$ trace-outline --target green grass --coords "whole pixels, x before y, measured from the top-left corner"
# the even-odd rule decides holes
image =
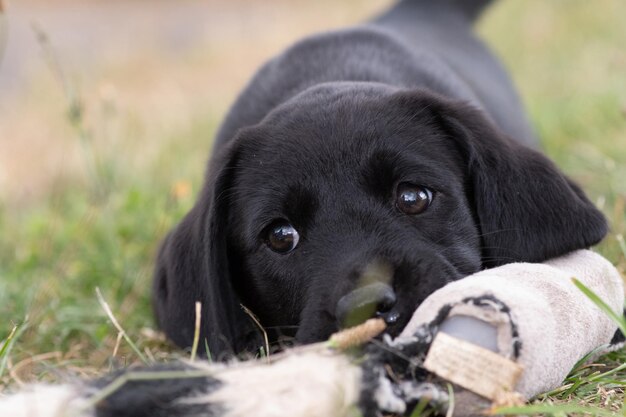
[[[122,340],[114,358],[119,332],[111,325],[98,302],[95,289],[99,287],[121,326],[149,361],[181,354],[149,330],[154,327],[149,302],[150,277],[157,244],[164,234],[189,208],[200,185],[211,140],[219,121],[219,111],[195,111],[187,128],[157,136],[132,115],[132,111],[110,112],[97,124],[76,109],[92,114],[99,109],[89,108],[78,96],[64,101],[45,99],[57,119],[70,110],[74,111],[67,117],[67,140],[82,141],[83,177],[60,177],[42,195],[24,202],[0,201],[0,388],[25,381],[57,379],[59,370],[89,376],[108,370],[113,362],[124,364],[139,362],[139,356]],[[480,32],[504,59],[522,94],[547,153],[597,201],[611,221],[612,232],[597,249],[623,272],[626,268],[626,250],[618,238],[626,233],[626,30],[623,22],[626,6],[622,0],[555,0],[548,2],[501,1],[481,22]],[[526,414],[563,415],[597,415],[589,406],[623,415],[626,352],[620,350],[576,368],[560,388],[538,398]],[[114,130],[117,141],[107,142],[98,139],[110,124],[123,127]],[[128,155],[135,155],[149,144],[150,153],[141,164]]]

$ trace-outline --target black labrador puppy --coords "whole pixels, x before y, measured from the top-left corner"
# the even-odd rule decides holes
[[[386,318],[391,335],[399,333],[419,304],[437,288],[485,268],[518,261],[537,262],[598,243],[608,231],[605,219],[579,188],[534,148],[534,136],[509,78],[497,60],[471,32],[472,24],[489,0],[403,0],[368,24],[305,38],[263,66],[237,99],[218,133],[205,183],[194,208],[167,237],[160,252],[154,283],[154,304],[158,324],[173,341],[184,348],[193,342],[196,300],[202,302],[201,346],[207,346],[213,356],[257,350],[262,344],[258,328],[240,306],[245,305],[256,315],[274,342],[281,335],[292,336],[298,344],[324,340],[357,310]]]

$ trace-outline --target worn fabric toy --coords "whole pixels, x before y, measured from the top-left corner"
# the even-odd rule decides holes
[[[340,335],[327,342],[293,349],[264,361],[241,362],[225,365],[182,363],[125,371],[95,381],[53,386],[37,385],[0,399],[0,416],[25,417],[132,417],[251,416],[353,416],[410,415],[420,400],[429,400],[429,406],[440,412],[461,416],[476,415],[495,402],[519,401],[558,386],[577,361],[591,350],[624,340],[616,336],[616,325],[572,283],[573,276],[598,295],[616,312],[621,312],[624,300],[622,279],[614,267],[602,257],[590,251],[576,251],[566,256],[540,264],[516,263],[481,272],[451,284],[432,294],[417,310],[402,334],[393,341],[387,337],[367,343],[359,353],[345,352],[345,346],[359,344],[371,334],[369,328],[379,331],[383,321],[371,321],[355,331]],[[454,388],[454,401],[450,401],[449,382]]]
[[[500,386],[503,394],[507,389],[516,392],[526,399],[559,386],[577,361],[586,354],[603,345],[616,349],[623,339],[621,333],[616,333],[616,324],[573,284],[572,278],[576,278],[608,304],[619,315],[624,307],[623,281],[617,270],[601,256],[590,251],[581,250],[541,264],[517,263],[479,272],[466,279],[455,282],[434,293],[419,307],[398,340],[407,339],[427,329],[436,329],[462,340],[498,353],[499,356],[510,360],[508,364],[496,360],[489,362],[490,355],[470,350],[474,357],[458,353],[459,346],[443,347],[436,358],[426,367],[453,381],[465,382],[466,387],[482,393],[492,400],[499,400],[496,383],[511,378],[516,383],[510,387]],[[469,394],[463,406],[463,413],[472,414],[488,403]],[[445,368],[458,364],[452,375],[446,375]],[[470,371],[469,380],[459,375]],[[516,368],[513,364],[519,365],[519,375],[514,375]]]

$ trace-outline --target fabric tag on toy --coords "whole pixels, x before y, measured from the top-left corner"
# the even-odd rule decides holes
[[[439,331],[432,343],[424,364],[425,368],[438,376],[477,394],[493,401],[497,400],[504,392],[510,392],[514,390],[523,370],[522,366],[493,352],[463,340],[458,339]]]

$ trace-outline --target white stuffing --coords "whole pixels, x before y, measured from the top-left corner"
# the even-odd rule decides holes
[[[56,386],[42,384],[29,386],[18,393],[4,397],[0,397],[0,417],[93,417],[92,409],[85,398],[81,397],[80,391],[77,387],[69,385],[58,385]]]
[[[258,363],[254,366],[236,366],[224,370],[215,375],[224,385],[219,389],[209,395],[189,400],[190,403],[221,403],[225,408],[224,417],[259,417],[282,416],[314,417],[323,416],[343,417],[354,416],[361,389],[361,369],[346,356],[322,351],[302,352],[295,352],[271,364]]]

